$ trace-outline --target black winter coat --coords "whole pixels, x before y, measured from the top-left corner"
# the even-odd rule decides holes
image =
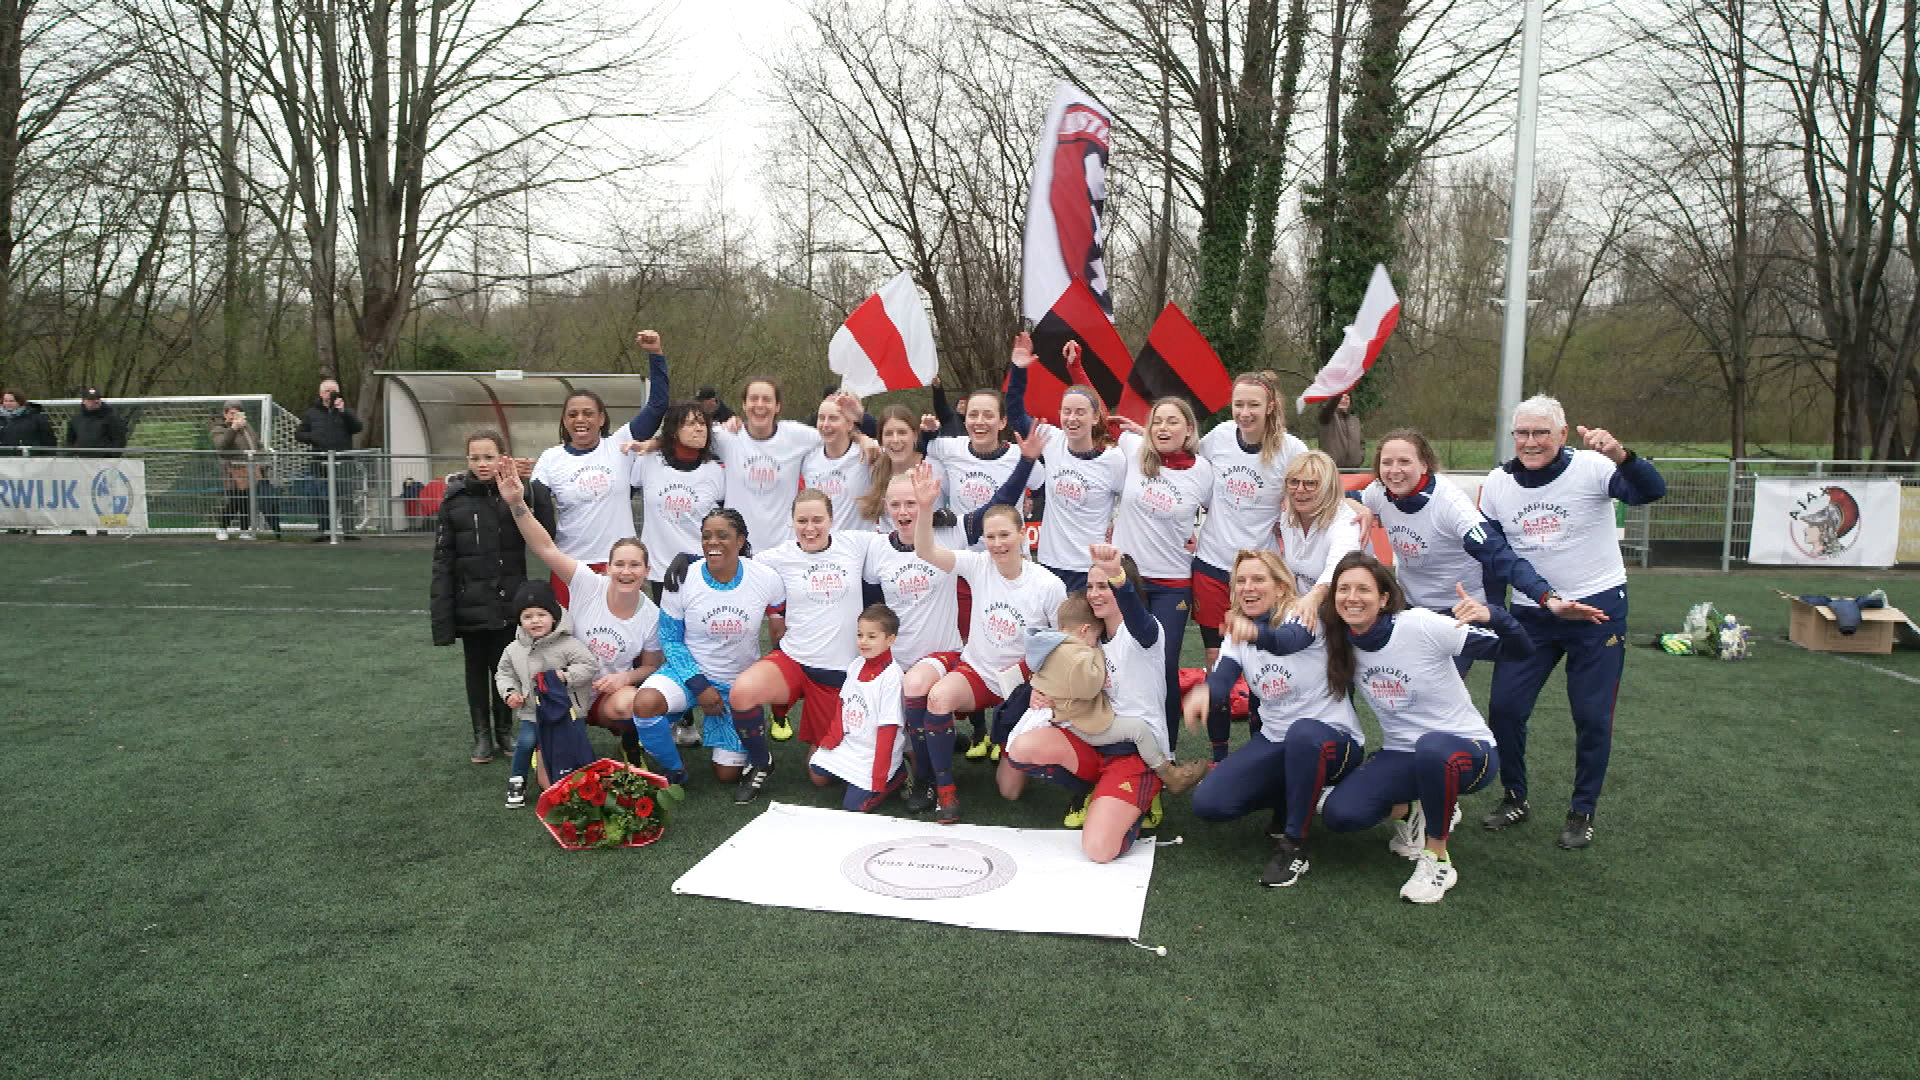
[[[353,437],[363,429],[363,423],[351,408],[333,409],[317,398],[305,411],[295,433],[295,440],[311,447],[316,452],[353,450]]]
[[[525,543],[494,483],[478,481],[468,472],[451,477],[437,515],[430,598],[431,631],[434,645],[450,645],[461,635],[516,626],[513,596],[528,575]],[[551,536],[556,514],[550,492],[544,484],[534,481],[526,484],[526,502]]]
[[[37,446],[52,447],[57,446],[57,440],[49,419],[38,404],[29,403],[19,415],[11,418],[0,418],[0,446]]]
[[[96,410],[81,409],[69,421],[66,442],[66,447],[85,449],[118,449],[126,447],[128,442],[128,426],[126,420],[112,406],[103,403],[101,408]],[[92,455],[97,456],[120,456],[116,455]]]

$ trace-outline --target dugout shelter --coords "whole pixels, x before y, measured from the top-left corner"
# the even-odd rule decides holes
[[[489,428],[505,434],[509,455],[532,458],[559,442],[559,421],[566,397],[578,390],[592,390],[606,402],[610,422],[616,429],[640,410],[647,393],[647,377],[639,374],[496,371],[479,372],[441,371],[375,371],[382,384],[385,477],[382,485],[398,517],[417,518],[438,504],[432,490],[448,475],[464,468],[465,441],[471,432]]]

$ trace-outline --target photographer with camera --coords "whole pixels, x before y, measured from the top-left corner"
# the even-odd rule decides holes
[[[252,540],[253,503],[249,501],[250,492],[277,539],[281,534],[281,526],[276,507],[276,501],[263,458],[256,458],[264,448],[248,419],[243,401],[227,401],[221,412],[209,421],[209,440],[218,456],[225,497],[215,535],[215,540],[227,540],[230,532],[242,540]]]
[[[317,453],[349,451],[353,449],[353,439],[363,428],[363,423],[347,404],[337,381],[329,377],[320,382],[316,401],[305,410],[294,437]],[[315,542],[326,542],[330,533],[329,501],[326,486],[328,472],[325,458],[311,460],[308,469],[316,490],[313,513],[319,529]],[[345,510],[351,493],[356,489],[358,463],[350,458],[336,459],[334,478],[342,511],[341,530],[345,533],[349,516]]]

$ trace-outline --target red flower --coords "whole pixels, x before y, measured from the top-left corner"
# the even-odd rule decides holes
[[[632,803],[632,808],[637,815],[642,818],[650,817],[653,813],[655,808],[654,801],[649,797],[643,796]]]
[[[587,843],[592,844],[599,844],[605,840],[605,827],[603,822],[594,822],[587,825],[584,836]]]
[[[637,800],[633,796],[625,795],[616,795],[616,803],[623,808],[634,809]]]
[[[620,770],[620,764],[610,759],[603,758],[598,760],[587,768],[591,771],[602,776],[610,775]]]
[[[569,821],[560,824],[560,836],[564,843],[571,844],[578,844],[578,833],[574,823]]]
[[[606,793],[598,775],[590,775],[578,787],[577,792],[585,801],[597,807],[603,806],[606,800]]]

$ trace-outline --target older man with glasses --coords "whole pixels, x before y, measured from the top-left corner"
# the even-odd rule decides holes
[[[1564,655],[1567,663],[1567,689],[1575,730],[1574,793],[1558,845],[1570,849],[1587,847],[1593,838],[1593,818],[1609,760],[1614,709],[1625,658],[1628,606],[1625,567],[1615,535],[1613,500],[1639,506],[1661,498],[1666,491],[1662,475],[1603,428],[1576,428],[1588,448],[1579,451],[1566,446],[1568,431],[1563,405],[1551,397],[1534,396],[1516,406],[1512,423],[1516,457],[1489,473],[1480,493],[1480,510],[1504,532],[1512,550],[1573,599],[1604,611],[1603,622],[1559,620],[1529,597],[1514,593],[1511,612],[1536,645],[1531,657],[1496,663],[1488,720],[1498,744],[1504,799],[1482,822],[1487,830],[1502,831],[1529,817],[1525,748],[1530,712],[1548,676]],[[1505,583],[1488,582],[1488,601],[1496,603]]]

